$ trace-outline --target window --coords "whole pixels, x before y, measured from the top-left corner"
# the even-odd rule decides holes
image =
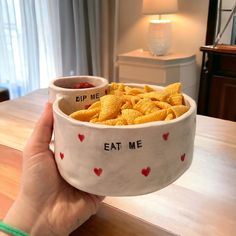
[[[58,75],[57,71],[58,67],[56,65],[60,65],[60,55],[58,55],[61,49],[57,46],[60,42],[59,38],[55,34],[57,25],[54,23],[54,29],[52,29],[52,21],[55,21],[51,14],[59,18],[59,15],[56,15],[56,5],[57,1],[53,1],[47,2],[47,0],[36,1],[30,0],[26,1],[14,0],[0,0],[0,27],[0,80],[0,85],[9,88],[12,99],[13,98],[23,95],[35,89],[42,87],[47,87],[50,80]],[[55,12],[50,11],[55,8]],[[53,40],[57,37],[57,41]],[[52,2],[55,4],[52,7]],[[54,51],[58,48],[57,52]]]

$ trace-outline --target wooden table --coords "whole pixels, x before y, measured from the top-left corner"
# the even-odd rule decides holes
[[[161,229],[163,228],[178,235],[189,236],[232,236],[236,235],[236,123],[219,119],[202,116],[197,116],[197,128],[195,142],[194,157],[192,165],[188,171],[174,183],[163,189],[154,193],[136,197],[107,197],[98,214],[92,218],[76,231],[72,235],[110,235],[118,236],[143,235],[151,236],[154,235],[174,235]],[[16,196],[18,191],[21,172],[21,152],[27,139],[32,131],[34,124],[40,115],[47,100],[47,90],[38,90],[33,93],[19,99],[0,103],[0,207],[0,219],[5,213],[12,203]]]

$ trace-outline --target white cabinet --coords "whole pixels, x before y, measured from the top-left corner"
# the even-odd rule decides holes
[[[170,54],[162,56],[153,56],[150,52],[139,49],[118,56],[118,66],[119,70],[118,75],[119,82],[134,83],[153,84],[163,86],[165,86],[171,83],[178,82],[182,83],[183,92],[195,99],[196,99],[197,85],[196,64],[196,60],[195,55],[183,54],[178,53],[174,54]]]

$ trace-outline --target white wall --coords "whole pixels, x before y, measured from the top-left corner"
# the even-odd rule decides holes
[[[200,76],[200,71],[202,54],[198,49],[205,44],[206,30],[207,23],[208,11],[209,0],[178,0],[179,8],[177,14],[172,15],[168,16],[172,19],[173,40],[172,45],[171,52],[181,52],[192,53],[196,54],[197,60],[197,78],[201,77]],[[146,40],[147,30],[150,17],[142,15],[142,0],[119,0],[119,26],[118,37],[117,54],[123,53],[140,48],[146,49],[147,51]]]

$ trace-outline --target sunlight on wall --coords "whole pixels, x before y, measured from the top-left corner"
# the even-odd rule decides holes
[[[182,52],[196,55],[197,65],[197,78],[200,78],[200,73],[202,53],[199,49],[205,44],[206,31],[208,12],[209,0],[200,0],[196,1],[182,0],[178,0],[179,5],[179,9],[176,14],[165,16],[163,14],[163,19],[167,18],[172,20],[172,46],[169,52]],[[125,53],[140,48],[147,50],[147,33],[149,22],[153,17],[142,15],[142,0],[120,0],[119,4],[119,25],[117,54]]]
[[[183,0],[179,0],[179,10],[177,14],[169,15],[164,15],[163,18],[171,19],[173,21],[172,25],[173,33],[173,41],[172,50],[176,51],[180,49],[188,52],[192,52],[196,53],[199,51],[199,47],[203,45],[205,41],[208,7],[209,1],[199,0],[198,3],[193,3],[193,1]],[[120,7],[119,11],[120,16],[119,27],[119,41],[118,49],[119,53],[129,51],[133,49],[142,48],[146,49],[146,37],[148,28],[149,20],[155,18],[152,16],[142,16],[142,0],[120,0]]]

